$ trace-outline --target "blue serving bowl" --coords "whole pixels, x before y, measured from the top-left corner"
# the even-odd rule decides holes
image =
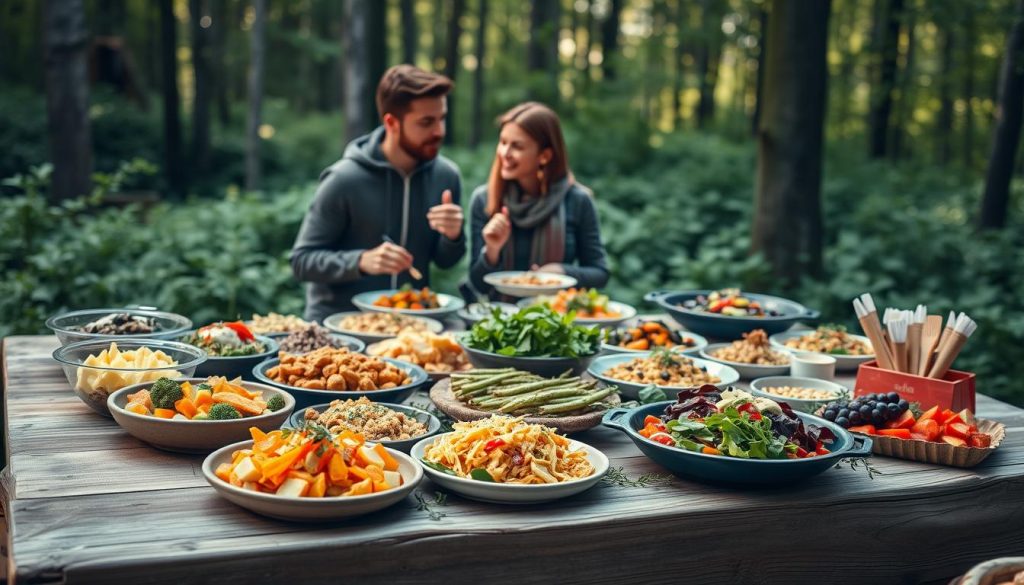
[[[639,399],[639,392],[649,385],[647,384],[625,381],[609,377],[605,373],[610,369],[638,358],[650,357],[651,351],[638,353],[617,354],[602,356],[593,361],[587,371],[590,375],[607,385],[613,385],[618,387],[622,396],[634,400]],[[722,387],[732,385],[740,379],[739,373],[732,367],[716,362],[683,355],[697,366],[720,379],[715,385]],[[658,386],[669,396],[673,396],[685,388],[694,386]]]
[[[712,338],[730,341],[741,338],[742,334],[757,329],[763,329],[769,335],[782,332],[801,321],[814,321],[820,317],[820,312],[809,309],[793,301],[773,296],[742,292],[743,296],[759,303],[763,308],[777,311],[780,316],[768,317],[736,317],[688,309],[681,306],[684,301],[691,300],[701,295],[706,296],[715,291],[709,290],[689,290],[685,291],[656,291],[646,294],[644,300],[657,304],[681,326],[698,334]]]
[[[427,411],[403,404],[385,403],[380,403],[380,405],[397,412],[401,413],[422,423],[426,426],[428,432],[408,439],[392,440],[379,440],[371,442],[379,443],[389,448],[408,453],[414,444],[425,438],[430,437],[438,433],[441,427],[440,419]],[[303,428],[305,421],[305,412],[307,408],[312,408],[322,413],[331,407],[331,403],[325,403],[308,406],[294,411],[288,421],[289,425],[294,428]],[[354,395],[353,400],[359,397]]]
[[[195,372],[195,377],[221,376],[231,379],[238,377],[246,377],[252,371],[253,367],[261,363],[269,357],[278,354],[278,342],[269,336],[255,335],[256,340],[264,344],[265,351],[255,354],[240,356],[208,356],[207,360],[198,366]],[[196,332],[192,331],[180,339],[181,343],[188,343],[184,340]]]
[[[299,411],[313,405],[326,403],[338,398],[357,398],[364,396],[374,402],[400,403],[410,396],[413,392],[430,381],[428,374],[423,368],[410,363],[387,358],[378,358],[408,373],[412,381],[408,384],[389,389],[366,391],[349,391],[319,390],[300,388],[281,383],[273,380],[266,375],[266,371],[278,365],[280,358],[271,358],[255,366],[252,370],[253,377],[262,382],[284,390],[290,393],[296,400],[295,410]]]
[[[830,429],[837,438],[831,445],[825,445],[831,452],[825,455],[802,459],[763,460],[704,454],[667,446],[650,440],[638,434],[638,430],[643,429],[643,419],[649,415],[660,416],[666,407],[676,401],[664,401],[631,409],[619,408],[609,410],[603,417],[603,425],[625,432],[646,456],[676,475],[708,483],[751,486],[765,486],[795,483],[821,473],[834,466],[840,458],[870,456],[872,451],[872,440],[868,437],[852,434],[837,425],[826,420],[809,414],[795,412],[805,422]]]

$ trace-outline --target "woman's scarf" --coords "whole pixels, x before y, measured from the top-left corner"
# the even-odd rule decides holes
[[[567,176],[550,184],[547,195],[533,196],[524,194],[516,182],[508,182],[503,200],[509,211],[510,220],[515,228],[524,229],[534,229],[530,249],[529,266],[563,262],[565,251],[565,197],[571,186],[571,179]],[[514,270],[516,264],[514,238],[510,238],[502,253],[503,265],[506,270]]]

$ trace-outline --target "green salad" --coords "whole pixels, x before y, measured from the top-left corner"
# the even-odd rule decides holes
[[[544,304],[523,309],[513,314],[504,313],[496,307],[489,316],[476,323],[468,333],[463,336],[462,341],[469,348],[507,356],[528,357],[575,357],[592,355],[598,352],[601,344],[601,333],[598,327],[587,327],[574,324],[575,312],[560,315]]]

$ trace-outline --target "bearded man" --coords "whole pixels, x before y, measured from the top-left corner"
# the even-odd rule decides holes
[[[332,313],[352,309],[352,297],[360,292],[398,287],[411,281],[415,287],[429,286],[429,263],[445,269],[455,265],[466,251],[461,202],[461,178],[456,164],[438,154],[444,137],[448,94],[454,86],[449,78],[408,65],[398,65],[385,72],[377,87],[376,104],[383,125],[348,144],[341,159],[321,173],[319,186],[291,251],[290,261],[295,278],[307,284],[305,319],[320,322]]]

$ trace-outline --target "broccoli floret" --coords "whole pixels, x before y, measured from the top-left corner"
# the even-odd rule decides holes
[[[217,403],[212,406],[208,414],[210,420],[229,420],[242,418],[241,414],[231,405],[224,403]]]
[[[277,411],[285,407],[285,401],[281,395],[273,395],[269,400],[266,406],[268,410],[273,411]]]
[[[154,408],[175,409],[174,403],[184,397],[180,384],[177,382],[168,378],[159,378],[150,389],[150,395]]]

